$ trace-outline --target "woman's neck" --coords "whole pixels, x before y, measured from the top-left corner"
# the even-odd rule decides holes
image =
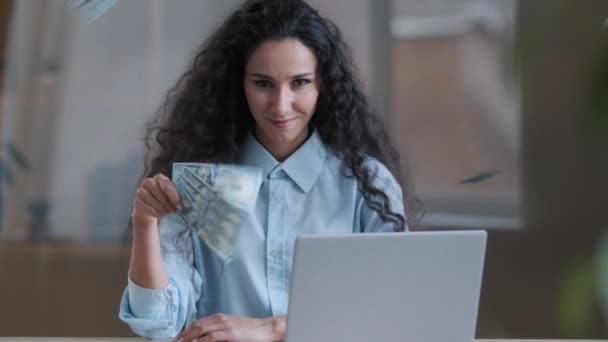
[[[262,133],[258,133],[258,129],[254,130],[254,135],[258,141],[277,161],[282,162],[291,156],[298,148],[304,144],[310,135],[313,130],[306,129],[301,132],[296,138],[291,141],[283,143],[278,144],[274,143],[269,139]]]

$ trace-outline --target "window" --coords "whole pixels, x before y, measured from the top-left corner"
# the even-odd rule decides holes
[[[388,118],[393,135],[408,166],[415,189],[425,206],[426,212],[421,222],[421,227],[458,228],[516,228],[522,225],[520,207],[520,114],[518,83],[514,75],[512,54],[515,5],[514,1],[494,0],[445,0],[425,1],[393,0],[391,25],[392,40],[391,55],[391,114]]]
[[[426,209],[419,228],[458,228],[509,229],[521,227],[520,130],[519,86],[513,59],[516,0],[335,0],[328,2],[312,0],[312,4],[338,23],[352,47],[355,61],[379,114],[383,116],[403,158],[416,194]]]
[[[0,114],[0,159],[10,162],[2,179],[10,178],[10,186],[5,182],[0,186],[1,202],[0,238],[6,241],[47,240],[114,241],[121,239],[129,219],[131,205],[142,169],[142,151],[143,125],[156,110],[166,92],[183,72],[195,49],[206,36],[233,7],[238,1],[209,2],[196,0],[171,1],[145,0],[119,1],[104,14],[91,23],[80,17],[63,1],[15,1],[6,22],[7,32],[4,63],[4,84]],[[30,168],[24,169],[14,162],[11,152],[17,151]]]

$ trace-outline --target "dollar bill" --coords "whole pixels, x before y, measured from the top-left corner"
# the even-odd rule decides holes
[[[226,164],[210,163],[174,163],[172,180],[182,200],[182,208],[178,213],[189,228],[196,231],[209,248],[225,260],[231,256],[237,241],[241,225],[249,212],[254,209],[261,183],[261,170],[258,168]]]
[[[65,0],[65,3],[74,10],[80,15],[86,18],[89,24],[91,23],[110,8],[115,4],[117,0]]]

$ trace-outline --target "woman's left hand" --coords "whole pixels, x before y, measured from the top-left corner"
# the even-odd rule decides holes
[[[216,314],[197,321],[177,336],[174,341],[185,342],[195,341],[202,342],[216,342],[220,341],[233,342],[267,342],[280,341],[284,340],[285,327],[286,317],[274,317],[263,319],[257,319],[225,315],[223,314]]]

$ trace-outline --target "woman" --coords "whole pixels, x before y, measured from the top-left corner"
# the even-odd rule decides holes
[[[284,337],[294,239],[301,233],[316,234],[389,231],[406,231],[407,225],[401,187],[398,155],[380,121],[373,113],[356,75],[348,49],[337,27],[302,0],[249,0],[237,9],[206,42],[189,69],[169,93],[155,124],[148,132],[148,169],[135,199],[132,213],[133,241],[128,284],[121,302],[120,316],[136,333],[149,338],[174,337],[187,341],[197,338],[203,341],[277,341]],[[226,162],[262,168],[263,181],[255,209],[244,223],[231,262],[224,263],[196,235],[189,232],[174,214],[180,207],[180,198],[170,180],[172,162]]]

